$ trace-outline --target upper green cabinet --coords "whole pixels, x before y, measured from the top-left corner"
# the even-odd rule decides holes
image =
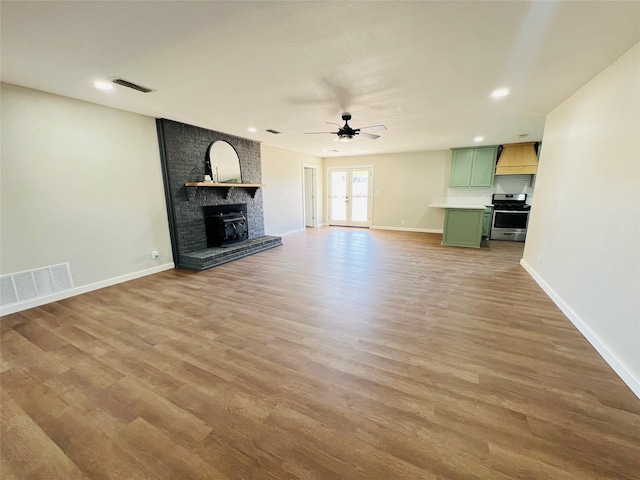
[[[452,163],[450,187],[489,187],[493,185],[493,181],[497,154],[497,146],[488,147],[452,149]]]
[[[463,150],[452,150],[452,164],[450,186],[454,187],[457,186],[470,186],[471,176],[473,170],[474,150],[472,149],[465,149]]]

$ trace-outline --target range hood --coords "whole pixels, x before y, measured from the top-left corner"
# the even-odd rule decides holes
[[[538,159],[535,148],[536,142],[527,142],[525,143],[507,144],[503,145],[503,149],[496,167],[496,175],[536,174],[538,167]]]

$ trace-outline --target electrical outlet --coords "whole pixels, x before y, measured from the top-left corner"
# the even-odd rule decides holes
[[[401,226],[402,224],[404,227],[405,223],[405,220],[402,220],[401,222]]]
[[[157,251],[152,251],[151,254],[151,259],[155,259],[154,260],[159,258],[159,252]]]

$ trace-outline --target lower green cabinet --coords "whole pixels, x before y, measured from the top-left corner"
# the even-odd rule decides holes
[[[445,217],[442,244],[446,245],[479,248],[482,240],[484,222],[485,210],[475,209],[451,209],[447,208],[445,211]]]
[[[490,234],[490,232],[492,220],[493,209],[489,206],[484,212],[482,237],[484,237],[488,238]]]

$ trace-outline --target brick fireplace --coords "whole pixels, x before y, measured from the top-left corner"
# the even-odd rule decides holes
[[[238,154],[243,184],[261,184],[261,172],[260,143],[251,140],[165,119],[157,119],[157,125],[171,237],[175,264],[179,267],[201,270],[270,248],[281,245],[281,237],[264,236],[264,224],[262,194],[261,187],[254,190],[241,188],[219,189],[186,187],[185,183],[202,181],[205,175],[207,150],[214,141],[222,140],[231,144]],[[247,240],[223,249],[209,246],[207,241],[205,207],[236,205],[246,205]]]

